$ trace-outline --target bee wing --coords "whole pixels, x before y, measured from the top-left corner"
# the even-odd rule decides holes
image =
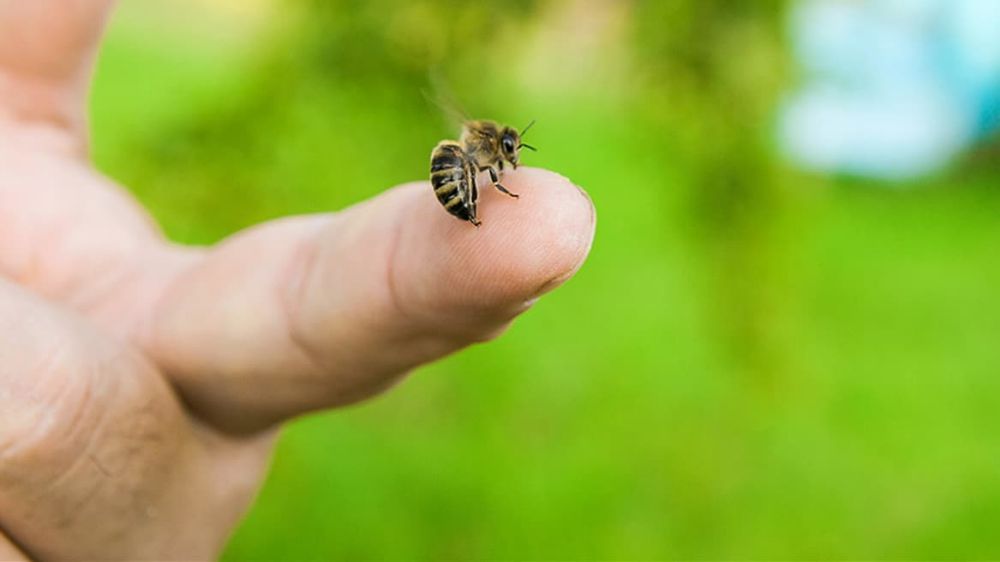
[[[428,80],[430,91],[422,90],[423,95],[428,102],[440,110],[444,116],[448,129],[461,130],[465,122],[472,120],[458,101],[441,72],[432,68],[428,73]]]

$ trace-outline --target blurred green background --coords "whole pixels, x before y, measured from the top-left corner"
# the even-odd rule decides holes
[[[132,188],[176,241],[209,244],[253,223],[283,215],[340,209],[401,182],[425,178],[430,148],[457,132],[424,96],[438,75],[469,113],[521,126],[535,117],[527,163],[559,171],[590,191],[599,213],[598,231],[591,258],[571,283],[542,301],[501,339],[422,369],[392,393],[364,405],[295,422],[283,435],[266,487],[224,555],[228,559],[327,559],[995,558],[1000,555],[1000,290],[1000,181],[995,148],[986,148],[931,180],[895,185],[801,174],[781,163],[770,141],[775,102],[795,78],[783,44],[783,2],[736,4],[719,0],[409,0],[148,0],[122,3],[105,46],[92,99],[95,158],[100,168]]]

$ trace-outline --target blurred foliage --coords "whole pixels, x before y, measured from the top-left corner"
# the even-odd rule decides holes
[[[913,185],[882,186],[839,178],[804,177],[781,165],[770,142],[772,108],[789,80],[782,43],[783,2],[559,0],[504,1],[199,0],[198,16],[164,0],[123,4],[103,54],[93,101],[96,161],[148,205],[174,240],[208,244],[252,223],[291,213],[335,210],[376,194],[390,185],[424,177],[430,147],[456,130],[425,96],[439,78],[470,113],[520,125],[536,117],[529,163],[560,171],[590,191],[599,212],[598,235],[591,258],[575,280],[543,301],[500,340],[427,367],[391,394],[363,406],[301,420],[285,433],[261,499],[229,546],[228,559],[970,558],[1000,555],[992,525],[1000,511],[995,434],[1000,427],[1000,356],[994,351],[1000,327],[999,197],[995,167],[980,162]]]
[[[648,95],[647,121],[677,134],[677,149],[698,185],[686,194],[688,208],[685,214],[704,243],[715,268],[710,277],[720,336],[750,377],[767,386],[786,369],[783,344],[774,333],[785,312],[782,302],[792,288],[787,286],[780,236],[788,229],[786,214],[796,212],[798,202],[770,155],[768,122],[781,82],[783,55],[779,41],[784,2],[773,1],[734,6],[729,2],[714,0],[698,2],[648,2],[640,5],[635,43],[652,95]]]

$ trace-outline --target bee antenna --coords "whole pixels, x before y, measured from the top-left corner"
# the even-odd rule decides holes
[[[519,148],[526,148],[532,151],[537,152],[537,148],[534,147],[530,145],[523,143],[519,144]]]
[[[533,119],[528,125],[521,130],[520,135],[521,136],[523,137],[531,127],[535,124],[536,120]]]

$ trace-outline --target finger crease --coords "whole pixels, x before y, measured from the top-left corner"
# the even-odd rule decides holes
[[[400,319],[406,322],[413,322],[416,320],[414,315],[403,303],[404,301],[399,292],[399,287],[397,281],[397,264],[402,237],[404,221],[397,220],[393,222],[392,232],[389,238],[389,245],[387,253],[387,263],[385,271],[386,283],[387,290],[389,297],[390,305]]]
[[[298,350],[305,362],[320,374],[326,374],[333,370],[326,360],[323,353],[310,344],[300,329],[298,320],[302,303],[304,302],[310,281],[314,274],[318,257],[318,242],[323,233],[323,228],[306,239],[297,257],[291,261],[292,291],[283,291],[285,320],[287,327],[288,338],[293,347]]]

